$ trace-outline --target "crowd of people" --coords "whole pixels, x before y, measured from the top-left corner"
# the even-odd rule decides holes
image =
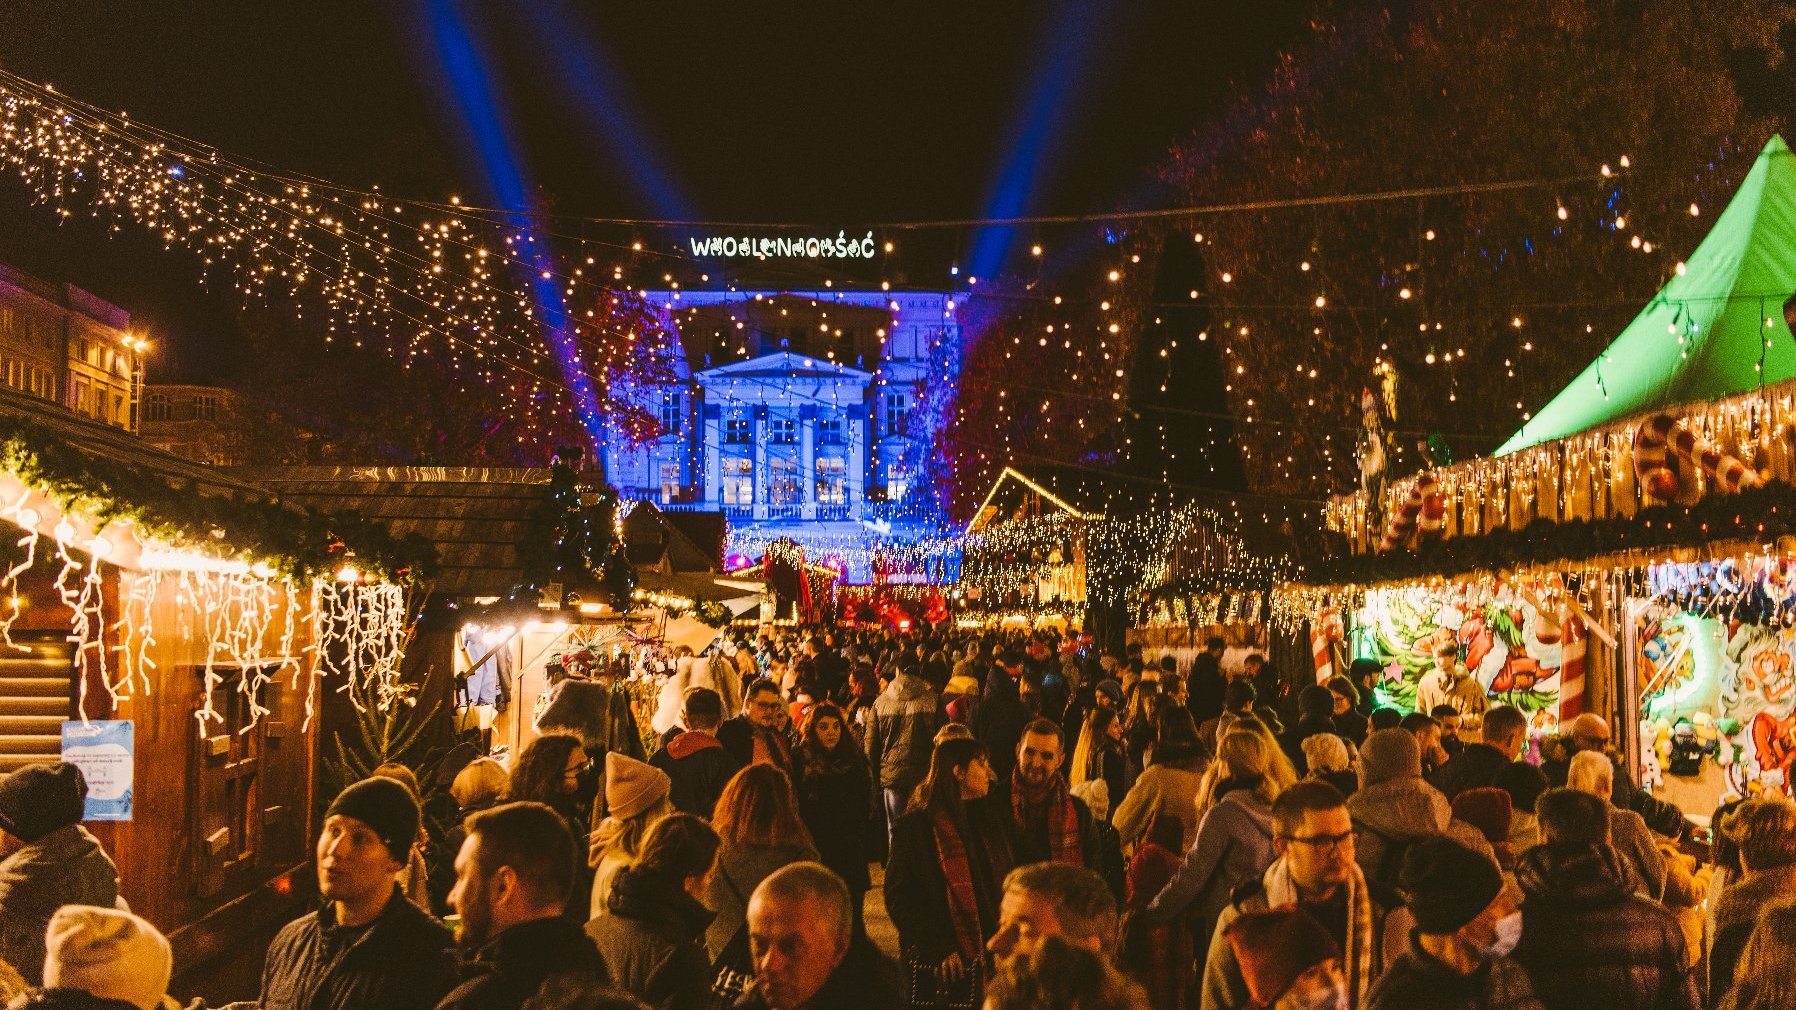
[[[1370,687],[1381,671],[1361,664],[1322,685],[1283,676],[1259,653],[1229,661],[1219,638],[1190,662],[1100,653],[1085,640],[1055,635],[779,629],[721,644],[712,674],[678,685],[678,702],[647,762],[566,733],[543,733],[508,763],[466,754],[445,792],[424,796],[413,769],[386,765],[333,797],[315,844],[318,908],[283,928],[268,948],[255,1001],[262,1010],[584,1010],[588,1008],[1128,1008],[1132,1010],[1405,1010],[1409,1008],[1727,1010],[1796,1009],[1796,804],[1773,793],[1730,802],[1716,812],[1707,860],[1686,854],[1687,818],[1634,784],[1599,717],[1582,715],[1546,747],[1515,708],[1488,704],[1449,650],[1423,680],[1414,712],[1380,707]],[[112,860],[80,823],[86,784],[74,766],[31,765],[0,780],[0,993],[13,1007],[124,1010],[170,1006],[171,946],[155,926],[125,908]],[[884,949],[867,931],[869,893],[878,891],[898,941]]]

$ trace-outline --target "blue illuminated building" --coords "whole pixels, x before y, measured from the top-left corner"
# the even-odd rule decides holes
[[[937,439],[953,399],[962,353],[958,301],[952,292],[818,290],[757,292],[667,290],[643,292],[678,336],[682,356],[668,364],[672,380],[613,393],[642,407],[658,420],[658,436],[640,445],[605,444],[606,477],[627,499],[652,500],[666,510],[720,510],[730,522],[730,553],[752,562],[766,542],[786,536],[806,546],[810,559],[833,559],[847,568],[849,582],[871,581],[870,552],[878,545],[941,532],[945,457]]]

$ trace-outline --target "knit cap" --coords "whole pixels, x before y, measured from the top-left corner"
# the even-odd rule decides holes
[[[624,821],[651,808],[668,795],[671,787],[671,779],[664,771],[616,751],[606,753],[606,777],[605,794],[609,815]]]
[[[87,787],[81,772],[72,764],[58,762],[25,766],[0,780],[0,829],[26,843],[33,843],[54,831],[82,821]]]
[[[162,1004],[172,972],[172,955],[169,941],[148,921],[128,912],[92,906],[70,905],[58,909],[50,920],[46,935],[46,957],[43,974],[44,987],[81,990],[103,1000],[116,1000],[146,1010],[154,1010]]]
[[[1330,733],[1318,733],[1305,738],[1302,742],[1301,747],[1309,769],[1314,773],[1344,772],[1349,766],[1350,760],[1346,744],[1338,735]]]
[[[369,827],[383,843],[397,862],[406,865],[420,829],[420,810],[410,791],[398,781],[382,777],[372,777],[353,784],[342,791],[326,811],[325,818],[338,815],[358,820]]]
[[[1124,698],[1124,692],[1121,684],[1117,680],[1108,678],[1098,682],[1095,686],[1095,691],[1108,697],[1115,703],[1120,704]]]
[[[1339,946],[1326,929],[1310,914],[1295,907],[1288,906],[1261,912],[1244,912],[1226,928],[1225,933],[1248,991],[1251,1006],[1257,1008],[1271,1007],[1288,991],[1302,973],[1332,958],[1341,957]]]
[[[1094,820],[1107,823],[1110,804],[1109,792],[1107,782],[1101,778],[1092,778],[1070,788],[1069,793],[1086,804]]]
[[[1497,866],[1484,856],[1444,837],[1429,837],[1413,843],[1405,853],[1399,876],[1399,887],[1407,896],[1419,932],[1436,935],[1451,934],[1469,923],[1491,904],[1503,888],[1503,879]]]
[[[1399,728],[1381,730],[1371,733],[1360,750],[1359,779],[1361,788],[1400,778],[1419,778],[1421,774],[1421,758],[1419,744],[1409,731]]]
[[[1509,793],[1494,787],[1479,787],[1462,791],[1452,802],[1452,811],[1454,816],[1478,829],[1492,845],[1508,842],[1513,814],[1512,800]]]

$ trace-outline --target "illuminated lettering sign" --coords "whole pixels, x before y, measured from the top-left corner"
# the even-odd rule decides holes
[[[850,238],[843,230],[834,237],[775,237],[693,236],[688,240],[691,253],[699,257],[845,259],[874,257],[877,247],[871,230],[861,239]]]

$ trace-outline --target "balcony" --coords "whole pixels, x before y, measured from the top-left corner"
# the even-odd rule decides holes
[[[816,519],[820,521],[846,521],[851,518],[850,506],[846,504],[819,504],[815,506]]]
[[[797,504],[770,504],[765,507],[766,519],[771,520],[794,520],[803,518],[804,506]]]

